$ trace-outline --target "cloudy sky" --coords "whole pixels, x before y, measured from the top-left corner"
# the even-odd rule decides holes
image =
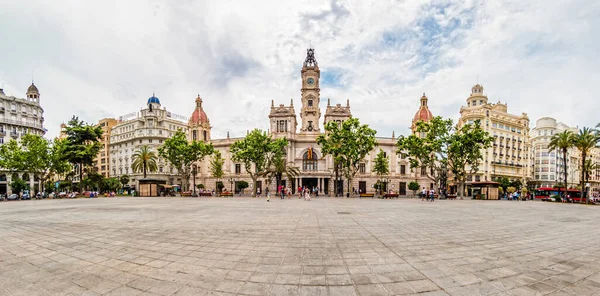
[[[139,110],[154,91],[165,108],[188,117],[193,112],[195,95],[200,94],[213,127],[213,137],[242,136],[246,130],[256,127],[266,129],[271,101],[288,104],[293,98],[298,113],[300,104],[300,70],[308,47],[312,45],[321,70],[321,108],[329,97],[333,103],[344,103],[350,98],[353,115],[378,130],[379,136],[406,134],[423,92],[429,97],[430,108],[434,114],[456,119],[473,85],[478,81],[492,102],[508,102],[509,112],[529,114],[533,126],[540,117],[551,116],[570,125],[589,126],[599,123],[600,98],[597,87],[600,80],[600,0],[507,1],[431,1],[417,0],[395,1],[140,1],[30,1],[0,0],[0,81],[7,95],[24,96],[33,76],[40,90],[49,138],[57,135],[60,124],[75,114],[85,121],[94,122],[105,117],[116,117]]]

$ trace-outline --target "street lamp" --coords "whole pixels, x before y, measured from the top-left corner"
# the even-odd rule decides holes
[[[195,163],[192,167],[193,183],[193,196],[197,196],[196,193],[196,185],[195,181],[197,172],[197,166]]]
[[[235,178],[230,177],[228,180],[229,181],[231,185],[230,186],[232,195],[234,193],[233,188],[233,183],[237,181]]]

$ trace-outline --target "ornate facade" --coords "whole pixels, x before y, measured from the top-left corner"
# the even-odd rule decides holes
[[[461,116],[458,123],[459,127],[465,124],[474,122],[478,120],[484,130],[494,137],[494,141],[491,147],[482,151],[483,162],[476,174],[467,177],[467,181],[492,181],[505,176],[511,180],[521,180],[524,185],[531,177],[531,168],[532,160],[530,156],[531,150],[529,135],[529,119],[526,113],[519,115],[510,114],[507,110],[507,104],[497,103],[489,103],[487,96],[483,94],[483,86],[478,84],[472,87],[472,91],[467,100],[467,106],[462,106],[460,110]]]
[[[301,70],[300,117],[302,122],[298,123],[293,98],[289,105],[281,104],[276,105],[272,100],[269,116],[269,132],[275,138],[285,137],[289,142],[286,153],[288,162],[299,168],[300,176],[292,180],[283,180],[284,185],[291,188],[295,192],[299,186],[318,187],[321,194],[334,195],[334,176],[333,161],[330,156],[323,157],[320,147],[316,144],[316,138],[323,132],[321,124],[320,71],[313,49],[309,49]],[[393,133],[391,137],[377,137],[378,146],[364,160],[350,187],[363,192],[374,193],[373,185],[378,181],[378,177],[372,172],[373,162],[380,149],[384,151],[389,159],[390,173],[385,179],[388,189],[403,195],[412,194],[408,191],[407,184],[412,181],[417,181],[423,187],[433,187],[432,182],[419,170],[411,170],[408,160],[396,155],[396,139]],[[236,190],[238,182],[242,180],[252,183],[243,164],[232,160],[229,148],[238,138],[211,139],[210,134],[211,125],[202,107],[202,99],[196,98],[196,106],[189,123],[189,138],[210,141],[216,149],[220,151],[225,161],[224,168],[225,176],[219,180],[211,177],[209,157],[197,164],[196,184],[203,184],[209,189],[214,189],[218,181],[223,182],[227,190]],[[323,126],[330,121],[342,122],[352,117],[349,99],[344,106],[340,103],[333,105],[328,98],[323,119]],[[267,181],[260,178],[257,185],[263,192]],[[338,185],[345,195],[347,189],[346,179]],[[272,184],[270,190],[274,192],[276,184]],[[427,101],[425,96],[425,109]]]
[[[43,136],[46,132],[44,125],[43,109],[40,103],[40,93],[36,85],[32,82],[26,92],[26,98],[18,98],[14,96],[7,96],[0,87],[0,145],[1,145],[13,139],[18,141],[22,136],[28,133],[35,134]],[[0,194],[10,194],[11,192],[9,184],[12,182],[12,175],[0,169]],[[35,190],[40,185],[36,181],[33,174],[26,173],[14,173],[30,184],[31,190]]]
[[[187,133],[188,131],[188,123],[185,117],[170,113],[166,108],[162,107],[159,99],[153,95],[147,101],[146,107],[138,112],[134,112],[120,117],[118,123],[111,129],[109,149],[110,171],[110,177],[119,177],[127,174],[130,178],[129,186],[135,189],[138,179],[143,178],[143,173],[139,172],[132,172],[131,165],[133,161],[132,155],[143,146],[148,146],[151,150],[158,154],[158,147],[162,146],[164,141],[172,136],[180,129]],[[147,172],[147,177],[150,178],[163,180],[168,184],[177,185],[181,184],[181,179],[177,173],[177,169],[173,168],[167,161],[159,157],[157,172]]]

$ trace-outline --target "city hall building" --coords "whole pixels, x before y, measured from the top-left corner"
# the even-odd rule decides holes
[[[289,142],[286,153],[287,162],[300,169],[300,176],[291,180],[283,180],[283,185],[290,188],[295,192],[298,187],[318,187],[320,194],[335,195],[334,184],[335,174],[332,156],[324,156],[316,140],[319,135],[323,133],[325,124],[331,121],[340,123],[352,117],[349,99],[345,104],[332,104],[328,98],[327,103],[321,102],[320,91],[320,69],[314,54],[314,49],[308,49],[306,58],[302,65],[299,80],[301,87],[299,104],[295,105],[293,98],[288,104],[277,104],[272,100],[269,116],[269,133],[275,138],[285,137]],[[359,170],[349,187],[368,193],[375,193],[373,186],[379,180],[387,183],[387,189],[402,195],[412,194],[407,187],[411,181],[417,181],[421,187],[434,188],[433,183],[420,168],[411,170],[408,160],[397,155],[395,146],[397,139],[392,132],[391,137],[377,137],[378,146],[368,155],[360,165]],[[203,161],[196,164],[198,168],[195,180],[191,180],[190,184],[203,184],[209,189],[215,189],[218,181],[223,182],[226,189],[236,191],[237,183],[243,180],[252,185],[252,181],[243,164],[233,160],[229,147],[240,138],[227,137],[223,139],[211,139],[211,125],[209,119],[202,106],[203,100],[199,97],[195,99],[196,107],[189,119],[188,128],[189,139],[211,142],[225,160],[224,167],[224,177],[219,180],[212,177],[210,171],[210,157],[206,157]],[[389,159],[390,174],[381,180],[372,172],[374,159],[381,148]],[[433,116],[427,105],[427,97],[423,95],[420,106],[413,120],[413,132],[415,122],[421,120],[430,120]],[[267,183],[264,178],[258,181],[257,187],[263,192]],[[347,180],[344,179],[338,186],[343,189],[343,194],[347,193]],[[275,191],[276,182],[272,179],[271,192]],[[295,107],[299,108],[299,119]]]

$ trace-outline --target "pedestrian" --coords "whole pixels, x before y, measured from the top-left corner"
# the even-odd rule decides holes
[[[310,194],[310,190],[307,188],[306,187],[304,191],[305,195],[305,200],[306,200],[310,201],[311,197]]]
[[[260,198],[261,196],[261,192],[260,188],[257,188],[257,196],[256,197]]]
[[[430,189],[429,193],[430,201],[433,202],[434,200],[435,191],[432,187],[432,189]]]
[[[428,191],[424,188],[426,187],[423,187],[421,193],[421,197],[422,201],[427,197],[427,193]]]
[[[300,186],[298,186],[298,193],[299,199],[302,197],[303,193],[303,188]]]
[[[266,190],[267,202],[270,202],[270,192],[268,187],[266,187],[265,192]]]

